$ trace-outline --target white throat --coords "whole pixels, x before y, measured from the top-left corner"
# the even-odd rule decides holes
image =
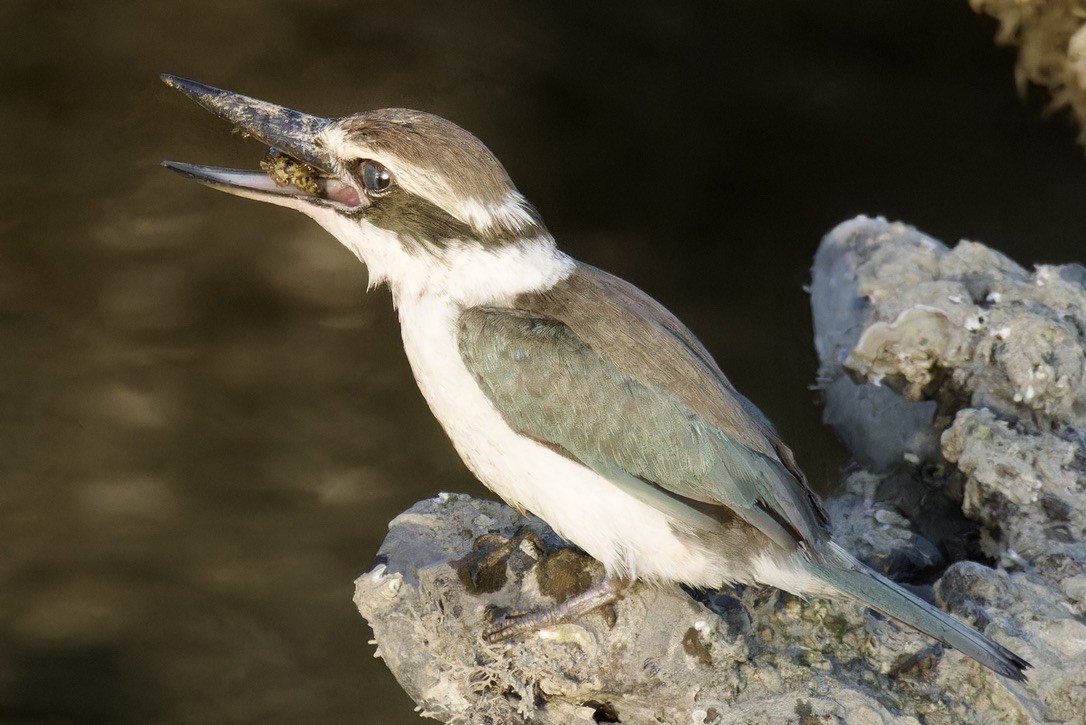
[[[321,209],[312,217],[367,265],[371,287],[386,281],[392,291],[394,303],[400,310],[423,298],[440,299],[457,308],[505,303],[520,294],[548,289],[571,274],[576,262],[558,250],[552,237],[546,234],[499,246],[489,246],[474,240],[455,240],[438,245],[409,239],[404,241],[395,233],[362,220],[353,220],[326,209]]]

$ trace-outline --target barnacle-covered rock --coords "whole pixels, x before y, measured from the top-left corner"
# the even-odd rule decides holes
[[[953,424],[942,436],[944,456],[964,474],[965,482],[963,507],[966,514],[983,524],[988,554],[1003,557],[1005,565],[1013,566],[1021,559],[1029,561],[1059,553],[1086,564],[1086,461],[1083,457],[1083,440],[1063,436],[1050,431],[1022,430],[988,410],[965,409],[959,412]]]
[[[1029,722],[1040,718],[1045,706],[1025,685],[1004,681],[975,662],[857,606],[815,598],[804,600],[771,588],[749,587],[714,593],[684,591],[676,587],[638,586],[614,605],[613,617],[597,611],[576,622],[490,645],[482,635],[491,607],[533,610],[553,603],[540,589],[540,563],[558,555],[599,576],[599,564],[557,539],[541,521],[523,518],[507,506],[462,495],[446,494],[416,504],[393,521],[374,570],[356,580],[355,602],[372,627],[378,652],[424,716],[451,723],[568,723],[619,722],[698,723],[859,722],[888,723],[952,722]],[[499,588],[467,586],[460,572],[477,539],[514,538],[527,528],[535,532],[548,550],[516,549],[508,561],[507,578]],[[956,614],[987,616],[980,625],[1009,645],[1032,654],[1031,644],[1014,638],[1022,629],[1001,611],[984,609],[984,579],[960,576],[943,589]]]
[[[1040,266],[1031,274],[1008,258],[977,243],[962,242],[953,249],[904,225],[863,218],[844,223],[827,236],[816,255],[812,296],[816,341],[822,363],[818,380],[827,394],[826,416],[861,460],[885,471],[900,463],[938,462],[940,454],[934,440],[950,423],[954,413],[961,407],[987,407],[1004,416],[1029,422],[1041,428],[1086,427],[1086,273],[1080,265]]]

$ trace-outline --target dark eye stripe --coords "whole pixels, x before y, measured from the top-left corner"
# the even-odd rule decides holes
[[[390,230],[409,238],[424,240],[437,245],[442,245],[453,240],[466,240],[479,237],[478,233],[468,225],[456,219],[439,206],[424,198],[411,193],[401,188],[395,194],[378,194],[366,211],[366,217],[377,226]]]

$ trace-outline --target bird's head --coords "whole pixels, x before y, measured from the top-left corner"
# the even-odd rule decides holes
[[[492,303],[524,291],[546,288],[565,275],[570,262],[555,246],[536,210],[519,194],[502,165],[476,137],[450,122],[432,114],[406,109],[381,109],[328,120],[174,76],[163,75],[163,81],[271,148],[256,172],[164,161],[167,167],[216,189],[302,211],[328,230],[368,266],[371,285],[388,282],[398,303],[437,294],[464,305]]]

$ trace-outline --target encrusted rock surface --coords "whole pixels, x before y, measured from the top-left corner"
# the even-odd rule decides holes
[[[992,249],[965,240],[952,249],[908,226],[862,217],[842,224],[827,236],[816,255],[812,293],[820,383],[826,393],[825,416],[867,470],[854,471],[847,481],[866,481],[864,506],[834,500],[830,510],[846,509],[847,533],[891,548],[877,514],[889,508],[904,515],[893,535],[904,540],[911,533],[935,544],[947,560],[990,559],[996,570],[968,560],[954,564],[935,585],[936,600],[982,625],[1002,616],[1007,633],[1023,641],[1012,648],[1035,664],[1029,688],[1047,706],[1035,714],[1057,721],[1085,721],[1086,705],[1086,611],[1083,593],[1086,569],[1086,271],[1079,265],[1039,266],[1030,272]],[[922,570],[899,565],[897,573],[922,577]],[[862,556],[871,543],[854,546]]]
[[[503,504],[447,494],[419,503],[393,521],[375,568],[356,582],[356,603],[374,630],[380,654],[423,714],[446,722],[495,723],[954,722],[1083,722],[1086,711],[1086,362],[1086,275],[1080,267],[1041,267],[1031,273],[984,246],[964,241],[953,249],[905,226],[860,217],[830,232],[817,254],[811,292],[827,419],[861,464],[846,477],[845,492],[828,503],[839,541],[878,569],[917,584],[914,588],[1034,663],[1028,684],[1009,683],[963,656],[855,606],[813,598],[806,601],[758,586],[705,594],[639,585],[609,611],[506,643],[489,645],[481,636],[492,609],[535,610],[590,585],[602,575],[597,562],[566,546],[539,520],[525,520]]]

